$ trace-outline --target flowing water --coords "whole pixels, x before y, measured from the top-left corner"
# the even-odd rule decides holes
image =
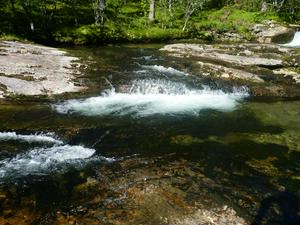
[[[283,46],[287,47],[291,47],[300,48],[300,32],[296,32],[293,39],[290,43],[284,44]]]
[[[115,212],[115,208],[110,208],[96,201],[100,189],[92,189],[96,184],[92,183],[85,195],[74,194],[78,188],[93,178],[107,189],[101,190],[101,201],[122,201],[112,190],[131,186],[136,179],[141,179],[144,186],[155,170],[156,181],[171,193],[175,185],[184,195],[184,202],[199,202],[207,198],[219,206],[230,205],[244,218],[251,218],[255,215],[261,201],[268,195],[274,194],[280,189],[284,188],[296,196],[300,196],[300,136],[300,101],[282,101],[275,99],[252,99],[246,87],[217,82],[201,76],[201,71],[187,60],[179,60],[165,55],[158,51],[158,46],[144,45],[141,46],[115,46],[96,48],[72,48],[70,52],[81,57],[90,64],[81,77],[89,86],[89,90],[76,97],[54,102],[28,102],[20,104],[6,104],[0,106],[0,173],[1,193],[8,198],[7,203],[1,203],[3,208],[9,208],[12,215],[27,212],[29,203],[23,203],[27,198],[34,202],[34,212],[47,224],[45,215],[53,215],[56,211],[78,215],[72,209],[82,205],[97,212]],[[136,222],[136,224],[159,224],[152,218],[144,217],[149,222]],[[129,211],[132,207],[125,202],[119,203]],[[170,178],[168,185],[164,186],[170,173],[175,173]],[[147,211],[147,215],[156,212],[154,208]],[[190,173],[183,173],[182,168]]]

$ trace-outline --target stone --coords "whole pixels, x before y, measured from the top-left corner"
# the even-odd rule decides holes
[[[54,48],[32,44],[26,43],[7,41],[0,41],[1,48],[0,46],[1,51],[5,51],[6,55],[0,55],[0,99],[12,95],[23,95],[27,96],[42,95],[50,96],[54,94],[61,94],[67,92],[76,92],[81,90],[84,88],[75,85],[74,81],[75,77],[79,72],[73,64],[80,59],[75,57],[67,56],[65,52]],[[4,85],[5,89],[1,88]]]
[[[204,73],[208,76],[217,76],[224,79],[230,80],[234,79],[238,79],[247,80],[253,82],[262,83],[265,81],[258,76],[258,75],[241,70],[227,67],[221,65],[217,65],[210,63],[198,62],[202,69],[205,69],[206,73]]]
[[[232,44],[220,44],[216,45],[196,44],[172,44],[164,46],[161,50],[174,57],[184,58],[189,59],[194,66],[193,71],[188,73],[204,77],[208,77],[218,82],[218,80],[229,81],[228,85],[235,86],[236,84],[246,86],[250,92],[252,96],[287,97],[300,97],[300,92],[299,85],[300,81],[299,68],[299,51],[297,50],[274,44],[255,44],[245,43],[240,45]]]
[[[275,43],[286,43],[292,40],[293,36],[294,36],[295,30],[291,28],[286,27],[277,23],[273,21],[265,21],[261,24],[255,24],[251,29],[252,33],[256,38],[259,43],[268,43],[266,44]]]
[[[300,74],[294,71],[287,69],[282,68],[282,69],[273,70],[274,74],[283,75],[285,77],[290,77],[288,76],[292,77],[292,78],[296,83],[300,83]]]
[[[279,58],[275,54],[275,58],[263,57],[263,54],[259,54],[257,53],[250,56],[249,55],[250,50],[246,50],[247,48],[254,47],[250,45],[242,45],[245,49],[241,51],[237,48],[233,49],[231,45],[223,45],[215,47],[216,46],[208,45],[186,44],[172,44],[164,46],[161,50],[166,51],[173,54],[184,56],[190,56],[202,58],[209,60],[217,61],[221,61],[225,63],[233,64],[237,64],[247,66],[255,66],[268,67],[266,68],[273,67],[279,67],[283,66],[283,60]],[[249,56],[243,56],[242,54],[243,52]]]

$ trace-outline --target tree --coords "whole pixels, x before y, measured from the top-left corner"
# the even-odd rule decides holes
[[[149,20],[150,22],[154,22],[155,20],[155,0],[150,0],[150,7],[149,16]]]
[[[194,13],[200,9],[202,9],[204,5],[207,1],[208,0],[182,0],[184,5],[184,21],[184,25],[182,29],[182,31],[185,31],[188,22],[190,18]]]
[[[96,0],[93,5],[94,5],[95,22],[96,24],[100,24],[103,25],[104,23],[105,13],[106,3],[105,5],[105,0]]]

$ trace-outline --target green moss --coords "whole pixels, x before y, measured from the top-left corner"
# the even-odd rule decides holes
[[[204,142],[204,141],[198,138],[188,135],[178,135],[173,137],[172,137],[170,141],[171,144],[175,144],[179,145],[188,146],[195,144],[200,144]]]
[[[17,36],[13,34],[4,34],[0,36],[0,40],[3,41],[27,41],[27,40],[21,37]]]
[[[277,177],[275,176],[280,176],[281,173],[279,171],[272,163],[272,162],[277,160],[277,158],[275,157],[269,157],[263,160],[251,159],[253,160],[246,161],[246,164],[253,169],[258,172],[261,173],[265,174],[266,176]]]
[[[269,19],[273,19],[278,20],[278,18],[272,14],[264,14],[257,12],[251,12],[238,9],[231,7],[225,7],[218,10],[210,10],[202,12],[196,20],[194,19],[193,32],[214,31],[220,33],[231,32],[235,32],[247,39],[250,40],[252,39],[252,35],[249,29],[251,27],[256,23],[262,22],[264,20]]]

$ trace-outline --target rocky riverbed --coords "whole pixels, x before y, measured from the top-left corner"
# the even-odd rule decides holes
[[[72,190],[68,190],[69,183],[65,183],[63,177],[60,178],[61,182],[56,183],[51,194],[55,201],[62,201],[73,202],[66,208],[62,208],[55,203],[51,206],[52,212],[45,214],[40,212],[45,206],[39,196],[34,193],[34,189],[28,189],[20,198],[15,198],[18,194],[11,190],[2,190],[0,197],[2,201],[3,216],[0,223],[7,224],[91,224],[103,225],[112,224],[125,225],[129,224],[160,225],[166,224],[181,225],[204,225],[208,224],[225,225],[229,224],[236,225],[244,225],[249,224],[246,220],[238,216],[236,211],[231,206],[214,201],[216,197],[211,192],[212,188],[216,191],[222,189],[221,185],[199,173],[194,171],[186,160],[168,162],[172,157],[171,155],[150,160],[139,158],[130,159],[110,165],[99,167],[94,175],[83,172],[76,178],[76,184]],[[18,209],[10,209],[17,201],[21,201]],[[188,184],[186,179],[190,180]],[[47,185],[47,183],[38,185]]]
[[[39,95],[50,96],[67,92],[76,92],[84,88],[74,82],[76,75],[80,74],[78,68],[81,65],[77,62],[78,58],[66,55],[66,52],[54,48],[27,43],[4,41],[0,43],[0,98],[19,96],[34,96]]]
[[[260,210],[260,204],[271,196],[297,199],[299,193],[299,129],[300,101],[271,101],[247,97],[249,92],[238,85],[245,84],[254,92],[256,87],[275,84],[260,73],[250,70],[271,71],[297,67],[296,62],[287,67],[282,55],[291,52],[297,61],[296,51],[272,45],[261,45],[247,44],[242,53],[232,52],[244,45],[190,45],[200,48],[193,56],[195,49],[170,53],[158,50],[158,46],[106,46],[90,48],[75,48],[68,51],[91,65],[82,75],[89,83],[89,90],[96,87],[92,97],[80,92],[79,98],[63,101],[63,96],[59,96],[60,100],[52,104],[46,101],[11,102],[0,106],[0,220],[0,224],[64,224],[166,225],[221,224],[249,225]],[[274,224],[286,224],[279,207],[272,208],[261,220]],[[278,57],[269,57],[268,53],[254,51],[257,47],[278,47]],[[232,76],[236,70],[243,74],[242,78],[218,75],[218,68],[224,68],[223,73]],[[286,86],[298,88],[296,80],[290,77]],[[247,59],[252,55],[248,51],[255,52],[254,60]],[[201,53],[207,47],[205,56],[195,55]],[[186,49],[188,45],[179,45]]]

